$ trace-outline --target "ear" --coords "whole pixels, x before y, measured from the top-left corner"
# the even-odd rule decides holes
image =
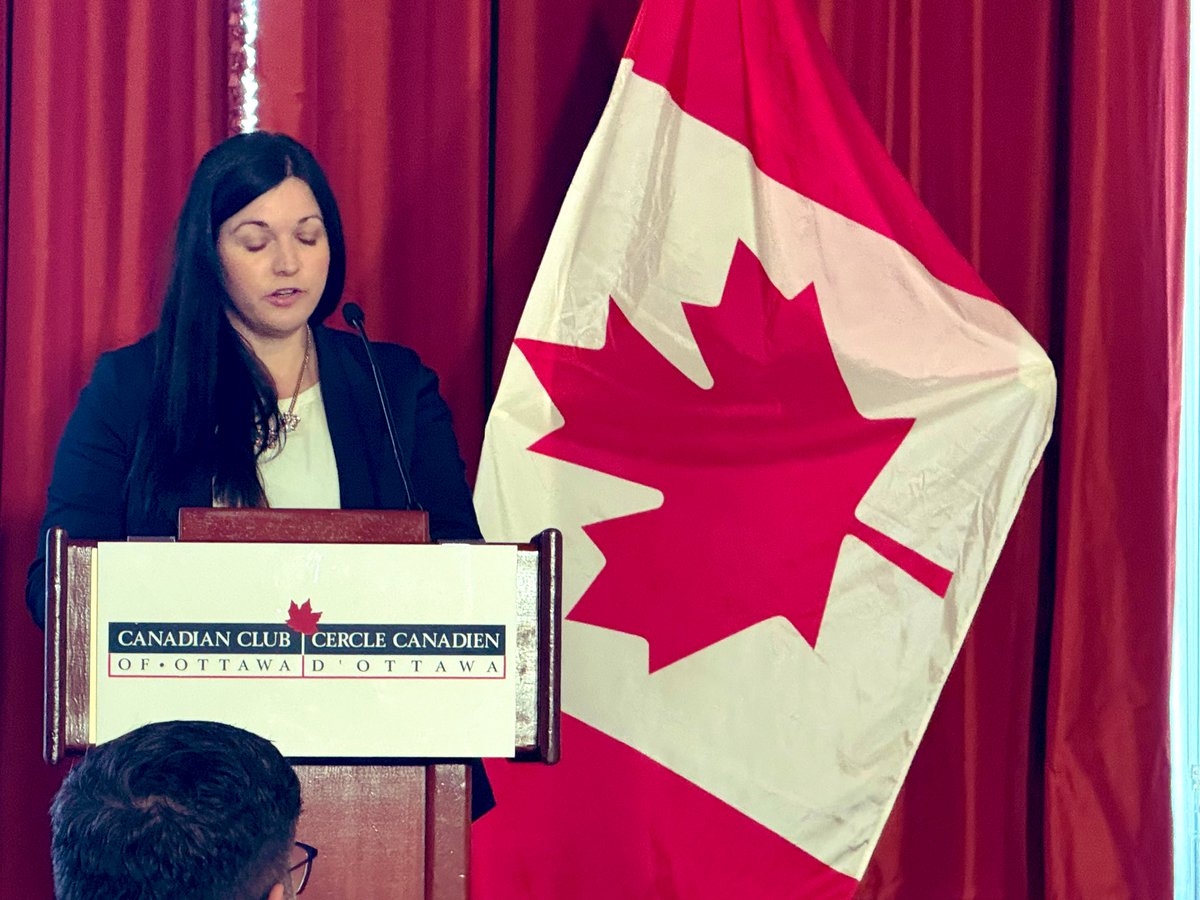
[[[285,895],[284,891],[284,887],[282,883],[276,883],[271,889],[267,897],[267,900],[284,900]]]

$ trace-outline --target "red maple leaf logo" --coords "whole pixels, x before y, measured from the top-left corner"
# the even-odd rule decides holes
[[[294,601],[290,603],[287,626],[298,633],[311,636],[318,631],[318,623],[323,613],[313,611],[311,607],[311,601],[307,599],[302,605],[298,606]]]
[[[815,647],[841,545],[848,534],[857,536],[943,597],[952,573],[858,521],[854,510],[909,432],[913,419],[868,420],[858,413],[836,363],[812,284],[791,301],[779,294],[751,250],[737,243],[721,302],[717,307],[685,306],[686,315],[713,379],[712,389],[701,389],[659,354],[610,300],[605,346],[594,350],[523,339],[516,342],[566,422],[529,449],[659,489],[664,497],[661,507],[584,527],[603,553],[606,565],[567,618],[645,637],[652,672],[770,617],[782,615]]]

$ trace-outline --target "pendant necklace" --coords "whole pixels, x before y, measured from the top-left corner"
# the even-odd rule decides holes
[[[300,422],[299,417],[294,412],[309,360],[311,344],[311,330],[306,327],[305,348],[301,369],[294,388],[287,411],[281,415],[281,430],[285,433],[290,433],[296,430]],[[272,427],[266,442],[266,449],[274,449],[279,442],[279,436]]]

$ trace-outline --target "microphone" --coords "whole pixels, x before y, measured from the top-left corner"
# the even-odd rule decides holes
[[[361,307],[351,301],[343,305],[343,316],[347,324],[357,331],[363,342],[372,371],[394,458],[402,481],[406,496],[406,509],[424,510],[413,496],[403,454],[397,439],[389,401],[383,379],[372,352],[371,343],[365,330],[364,321],[365,316]]]

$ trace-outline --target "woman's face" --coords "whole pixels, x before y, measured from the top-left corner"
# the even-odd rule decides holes
[[[308,184],[295,177],[290,177],[257,198],[221,224],[216,245],[232,307],[228,312],[231,324],[249,340],[287,338],[304,328],[324,292],[330,261],[330,248],[319,206]]]

